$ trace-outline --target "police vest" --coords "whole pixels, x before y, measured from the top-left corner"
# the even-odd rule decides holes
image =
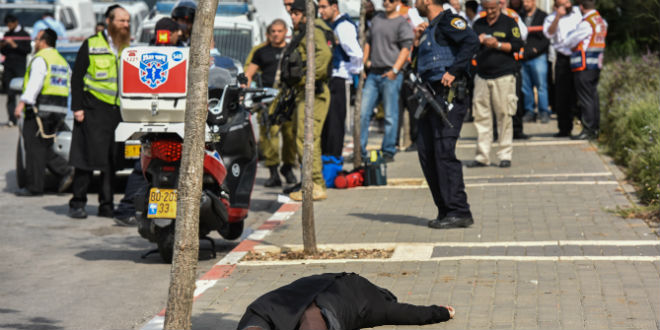
[[[423,79],[428,82],[440,81],[446,71],[455,61],[455,50],[448,46],[443,46],[437,43],[435,39],[435,33],[441,17],[437,17],[425,31],[420,40],[417,58],[417,70],[421,77]]]
[[[350,58],[341,45],[336,45],[333,47],[332,62],[332,66],[334,69],[338,69],[341,62],[349,62]],[[336,34],[336,27],[343,22],[349,22],[355,29],[358,34],[358,28],[348,15],[341,15],[338,19],[331,23],[331,28]]]
[[[589,23],[592,30],[592,33],[586,49],[584,49],[584,41],[582,41],[574,48],[570,58],[571,68],[573,72],[596,69],[600,69],[602,66],[602,58],[604,53],[606,36],[607,34],[607,25],[598,12],[595,11],[582,19]]]
[[[23,91],[25,91],[30,75],[32,62],[37,58],[42,57],[46,63],[47,73],[44,79],[42,88],[36,100],[36,106],[39,111],[44,111],[61,113],[66,114],[68,109],[67,105],[67,101],[69,93],[69,69],[68,64],[64,58],[53,48],[47,48],[41,50],[35,54],[28,67],[24,76]]]
[[[98,34],[88,39],[89,59],[89,65],[83,80],[84,82],[84,90],[90,93],[99,100],[112,105],[119,105],[117,78],[118,60],[117,56],[113,53],[111,48],[103,35],[103,32],[99,32]]]

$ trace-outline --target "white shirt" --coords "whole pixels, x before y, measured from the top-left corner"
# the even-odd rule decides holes
[[[334,31],[339,42],[339,46],[346,52],[350,60],[347,62],[341,61],[338,68],[333,68],[332,76],[347,79],[351,79],[351,74],[358,74],[362,71],[363,63],[363,51],[359,44],[357,30],[354,25],[349,22],[345,21],[340,23],[335,27]],[[335,21],[341,17],[341,16],[346,14],[336,16]]]
[[[543,33],[550,41],[551,45],[555,48],[558,53],[568,56],[571,55],[573,47],[565,43],[568,35],[571,31],[575,30],[582,20],[582,15],[578,7],[573,6],[570,13],[560,18],[558,24],[555,34],[550,34],[548,30],[556,16],[556,11],[547,16],[543,25]]]
[[[582,42],[583,49],[587,50],[591,38],[593,33],[593,30],[590,23],[583,19],[578,25],[575,30],[569,32],[566,39],[563,43],[566,47],[570,47],[572,49],[579,45]],[[585,14],[584,17],[588,17],[590,15],[595,12],[595,10],[591,10]],[[603,19],[606,25],[608,23]]]
[[[410,21],[413,25],[415,27],[424,22],[425,22],[424,18],[422,18],[419,14],[418,10],[415,8],[413,7],[408,10],[408,17]]]
[[[118,49],[114,43],[113,43],[111,35],[109,34],[107,30],[104,30],[104,33],[107,38],[107,41],[113,53],[118,56]]]
[[[43,87],[44,80],[47,74],[47,68],[46,61],[41,57],[33,58],[30,69],[30,73],[26,87],[23,94],[21,95],[20,100],[26,104],[30,105],[34,105],[38,96],[40,93]]]

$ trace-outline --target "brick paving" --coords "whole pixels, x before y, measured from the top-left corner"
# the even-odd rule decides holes
[[[326,272],[355,272],[392,291],[401,301],[417,304],[451,304],[457,311],[455,319],[445,323],[419,327],[384,327],[380,329],[660,329],[660,267],[658,237],[641,219],[622,219],[609,210],[619,207],[630,207],[630,187],[620,184],[621,175],[591,143],[551,139],[556,126],[554,121],[547,125],[536,124],[526,125],[526,132],[535,136],[531,140],[515,143],[513,157],[513,166],[507,170],[494,167],[464,170],[468,197],[476,223],[468,229],[433,230],[426,227],[426,222],[437,215],[430,193],[422,184],[422,176],[415,153],[399,153],[388,167],[388,179],[416,179],[417,184],[345,190],[328,190],[328,200],[314,204],[318,244],[393,243],[427,243],[434,246],[431,258],[381,262],[351,262],[290,265],[240,263],[229,277],[221,279],[194,303],[193,329],[234,329],[246,306],[261,294],[304,276]],[[263,245],[279,246],[302,243],[301,214],[299,210],[264,240]],[[473,159],[475,138],[473,124],[464,125],[458,151],[459,160],[469,161]],[[571,257],[600,256],[605,260],[561,260]],[[469,256],[490,256],[496,260],[472,260]],[[545,257],[558,257],[559,261],[544,260]],[[606,260],[609,256],[630,260]],[[545,242],[531,245],[519,244],[525,242]],[[630,241],[644,241],[651,244],[636,244]]]

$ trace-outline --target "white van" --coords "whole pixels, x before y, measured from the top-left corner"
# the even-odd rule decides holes
[[[33,24],[41,19],[44,14],[49,13],[54,14],[54,18],[64,24],[66,31],[66,38],[72,41],[80,41],[86,39],[94,33],[95,21],[94,16],[89,14],[93,11],[92,1],[88,0],[52,0],[48,1],[16,1],[12,3],[0,3],[0,22],[4,22],[4,16],[11,14],[19,18],[20,24],[24,27],[26,31],[31,32]],[[7,30],[7,26],[0,27],[0,33],[4,34]]]

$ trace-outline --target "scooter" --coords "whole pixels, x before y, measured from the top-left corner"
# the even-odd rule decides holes
[[[210,242],[212,254],[215,258],[215,243],[207,235],[216,230],[224,239],[233,240],[241,236],[247,215],[257,167],[257,147],[250,114],[243,101],[247,93],[262,102],[274,97],[275,90],[241,89],[226,69],[212,68],[209,73],[209,91],[207,125],[205,137],[205,151],[203,163],[202,194],[200,202],[199,238]],[[143,257],[157,251],[163,260],[168,263],[172,261],[177,203],[177,189],[183,140],[183,122],[175,120],[181,117],[174,112],[163,115],[160,122],[121,123],[117,131],[123,130],[123,136],[140,137],[140,160],[143,172],[148,185],[134,200],[138,216],[138,232],[144,238],[157,244],[157,249],[147,252]],[[159,107],[164,105],[165,109],[158,108],[152,117],[158,117],[158,111],[164,113],[181,105],[170,104],[171,100],[166,99],[154,106]],[[166,50],[160,47],[156,50],[166,55]],[[141,54],[154,54],[141,49]],[[129,101],[125,107],[132,107]]]

